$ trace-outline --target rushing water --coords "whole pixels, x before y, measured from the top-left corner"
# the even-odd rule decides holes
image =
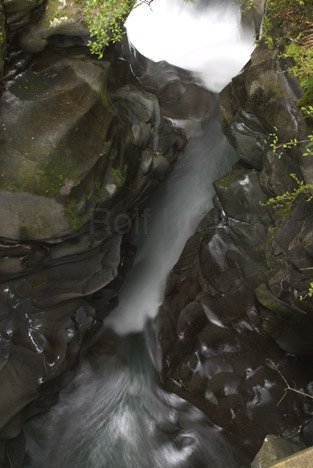
[[[134,47],[147,57],[156,62],[164,60],[176,66],[190,70],[198,74],[209,89],[214,92],[219,92],[242,68],[249,60],[254,45],[254,32],[253,27],[242,29],[240,13],[235,1],[229,0],[212,0],[194,1],[172,0],[153,0],[150,5],[144,4],[137,6],[129,17],[126,24],[129,38]]]
[[[149,358],[142,335],[134,335],[117,341],[117,346],[108,354],[101,348],[102,358],[86,360],[77,378],[61,395],[58,405],[47,414],[34,420],[26,429],[29,457],[24,468],[198,468],[236,468],[244,465],[242,456],[235,450],[218,429],[210,425],[207,419],[202,413],[180,398],[161,389],[156,374]]]
[[[106,325],[112,327],[117,333],[122,335],[143,330],[146,320],[154,317],[162,300],[167,275],[176,262],[187,240],[192,234],[205,213],[212,206],[210,201],[214,192],[212,182],[227,171],[235,159],[235,154],[222,132],[215,113],[200,137],[191,139],[188,144],[181,159],[177,162],[172,173],[165,183],[160,186],[147,204],[148,230],[144,228],[138,240],[138,249],[134,266],[119,296],[119,305],[107,320]]]
[[[155,316],[162,298],[167,275],[177,260],[187,239],[194,231],[203,214],[210,208],[213,191],[212,182],[229,168],[235,156],[221,131],[216,112],[199,137],[191,139],[169,178],[158,189],[147,203],[150,216],[148,224],[144,226],[137,239],[138,252],[135,263],[120,294],[119,305],[105,322],[106,330],[95,352],[85,359],[76,378],[61,394],[58,404],[47,413],[32,420],[26,427],[27,453],[26,468],[223,468],[246,466],[245,462],[220,430],[212,425],[202,413],[175,395],[165,392],[160,385],[154,363],[156,359],[151,341],[143,332],[147,321]],[[218,90],[237,73],[247,60],[253,43],[239,33],[238,9],[231,5],[212,3],[201,9],[199,5],[178,7],[174,0],[154,0],[157,5],[154,20],[149,10],[137,8],[128,21],[128,33],[133,44],[144,54],[156,60],[165,59],[177,65],[201,73],[209,89]]]

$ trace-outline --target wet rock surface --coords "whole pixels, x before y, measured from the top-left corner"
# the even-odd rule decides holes
[[[2,2],[0,2],[0,79],[2,76],[4,64],[4,60],[6,44],[6,31],[4,10]]]
[[[279,434],[298,442],[305,440],[305,426],[311,418],[312,408],[309,399],[289,391],[285,394],[286,383],[281,375],[294,387],[311,394],[312,375],[308,365],[312,351],[312,302],[308,299],[300,300],[312,278],[312,203],[301,199],[288,210],[277,210],[264,205],[267,199],[294,187],[290,172],[301,174],[301,156],[299,151],[286,152],[281,160],[272,153],[264,136],[275,128],[281,129],[283,141],[301,136],[306,129],[297,109],[298,90],[286,73],[278,72],[281,65],[270,52],[258,47],[249,66],[221,93],[221,114],[225,131],[242,158],[231,173],[215,183],[216,196],[215,207],[203,220],[194,236],[190,238],[180,259],[169,276],[165,298],[157,319],[163,366],[163,377],[165,385],[201,408],[214,422],[233,434],[241,445],[254,456],[267,433]]]
[[[6,15],[6,19],[8,26],[10,30],[14,31],[24,26],[29,22],[31,14],[35,9],[39,7],[43,4],[43,0],[3,0],[3,3]]]
[[[144,172],[140,167],[143,149],[149,148],[155,167],[163,158],[166,170],[186,141],[169,123],[165,124],[157,97],[133,84],[123,85],[113,93],[106,92],[107,75],[111,73],[109,62],[99,63],[88,56],[83,49],[75,48],[68,50],[53,48],[32,58],[26,69],[6,84],[0,104],[1,126],[1,196],[3,200],[1,216],[9,221],[0,228],[1,237],[12,239],[46,239],[68,235],[78,230],[90,217],[90,212],[94,207],[111,201],[123,188],[136,180],[128,194],[128,204],[149,184],[149,178],[157,179],[149,165]],[[16,133],[16,128],[23,128],[22,134]],[[162,144],[162,138],[167,140],[167,145]]]

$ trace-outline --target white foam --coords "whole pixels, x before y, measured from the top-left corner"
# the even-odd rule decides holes
[[[249,31],[241,29],[241,17],[238,6],[230,2],[225,3],[223,0],[213,1],[205,8],[199,8],[199,0],[188,4],[183,0],[154,0],[150,7],[145,4],[138,5],[133,11],[126,22],[126,26],[129,39],[135,48],[145,56],[156,62],[164,60],[172,64],[199,74],[207,88],[215,92],[220,92],[248,61],[254,46],[254,35],[253,28]]]

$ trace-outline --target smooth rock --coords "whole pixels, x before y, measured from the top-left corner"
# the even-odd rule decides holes
[[[5,10],[7,22],[11,30],[15,30],[24,26],[29,22],[30,16],[33,10],[37,8],[43,4],[43,0],[3,0],[3,3]]]
[[[278,436],[272,435],[267,435],[265,439],[261,449],[252,463],[251,468],[269,468],[273,463],[294,453],[300,450],[302,447],[295,444]]]

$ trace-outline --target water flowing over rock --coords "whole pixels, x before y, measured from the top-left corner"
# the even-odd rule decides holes
[[[276,364],[285,378],[296,386],[310,392],[310,377],[305,358],[297,358],[287,353],[312,354],[312,302],[298,299],[311,279],[309,267],[312,263],[312,203],[301,199],[289,213],[264,206],[268,198],[294,187],[291,171],[301,177],[301,153],[298,148],[293,151],[292,157],[284,155],[284,165],[271,151],[265,136],[272,132],[275,127],[281,129],[280,141],[288,141],[293,138],[301,138],[306,129],[298,110],[299,90],[296,83],[286,74],[276,55],[258,46],[246,68],[221,94],[221,115],[226,134],[242,158],[233,171],[215,183],[215,207],[201,222],[195,235],[189,240],[181,257],[169,277],[164,302],[160,309],[157,321],[163,364],[163,378],[166,386],[200,407],[217,424],[234,434],[242,445],[254,452],[261,444],[266,434],[271,433],[293,436],[296,441],[303,436],[299,427],[310,418],[311,408],[309,401],[290,392],[284,397],[285,383],[275,368]]]
[[[84,47],[61,47],[52,41],[45,50],[31,56],[18,54],[9,57],[8,70],[0,103],[1,125],[1,150],[0,215],[3,222],[0,227],[1,325],[0,345],[1,351],[1,369],[0,438],[13,438],[17,436],[25,418],[37,411],[41,400],[46,407],[53,399],[66,375],[75,365],[87,339],[96,331],[115,301],[116,292],[134,253],[128,248],[127,236],[135,213],[142,200],[167,174],[186,142],[186,135],[175,124],[175,120],[192,118],[193,112],[202,118],[211,112],[210,93],[193,84],[188,72],[181,80],[172,80],[180,71],[166,64],[159,75],[163,85],[162,89],[140,83],[140,72],[135,76],[128,62],[114,53],[110,60],[99,62],[93,59]],[[169,115],[168,100],[180,94],[190,96],[199,103],[188,116],[180,107]],[[151,67],[142,58],[141,65],[147,82],[153,81],[148,71]]]
[[[167,24],[173,37],[175,2],[162,1],[162,33],[156,39],[170,61],[195,72],[197,76],[162,61],[156,63],[141,55],[125,38],[121,45],[107,48],[104,60],[96,61],[85,46],[89,36],[78,4],[72,0],[0,0],[0,74],[6,60],[0,99],[0,441],[0,465],[9,468],[95,467],[99,466],[181,468],[247,466],[261,446],[265,435],[272,432],[294,442],[295,448],[313,442],[312,402],[299,393],[312,394],[311,366],[313,319],[312,301],[305,294],[312,279],[312,201],[300,197],[292,208],[277,210],[266,205],[268,198],[294,188],[297,178],[311,181],[312,167],[297,145],[285,155],[283,165],[269,143],[269,134],[276,130],[281,141],[304,138],[308,129],[299,111],[300,88],[277,53],[258,45],[248,65],[220,94],[220,111],[224,132],[241,158],[230,173],[214,182],[214,208],[205,215],[167,279],[164,301],[159,310],[167,274],[191,232],[211,204],[212,181],[231,166],[235,153],[221,134],[212,91],[219,91],[240,69],[254,47],[253,30],[259,31],[265,1],[257,0],[255,9],[243,19],[236,4],[212,0],[181,6],[179,49],[165,38]],[[139,239],[146,200],[160,208],[152,218],[151,238]],[[129,37],[136,38],[136,29],[130,16],[127,26]],[[147,20],[147,44],[153,38]],[[185,31],[192,30],[192,44]],[[165,209],[172,220],[167,224]],[[139,249],[135,259],[134,241]]]

